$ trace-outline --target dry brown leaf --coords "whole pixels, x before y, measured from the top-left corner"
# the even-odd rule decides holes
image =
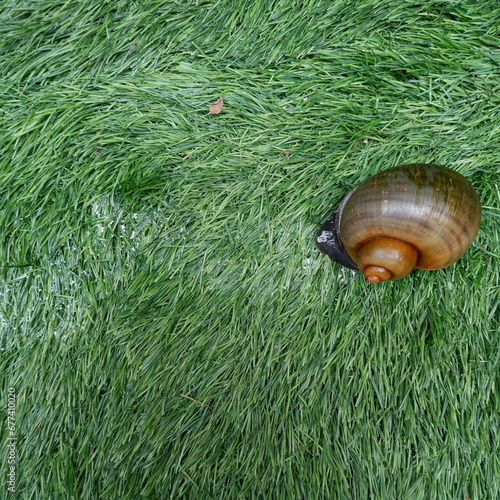
[[[222,96],[219,96],[218,100],[215,102],[209,105],[209,113],[207,114],[217,114],[221,113],[224,104]]]

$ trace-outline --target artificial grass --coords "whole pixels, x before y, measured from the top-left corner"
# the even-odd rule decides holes
[[[0,236],[1,294],[0,373],[4,408],[9,387],[16,388],[17,494],[20,498],[172,498],[485,499],[499,498],[499,224],[500,16],[497,2],[244,2],[102,2],[2,1],[0,50],[1,90]],[[346,192],[380,169],[411,162],[435,162],[457,169],[473,182],[483,204],[483,222],[474,245],[456,265],[438,272],[416,271],[401,281],[368,287],[360,275],[331,263],[313,247],[316,230]],[[208,115],[208,106],[221,94],[226,102],[221,115]],[[7,450],[2,448],[2,482],[7,472]],[[3,483],[2,499],[11,494]]]

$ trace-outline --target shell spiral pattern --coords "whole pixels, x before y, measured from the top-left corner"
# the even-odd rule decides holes
[[[372,177],[356,189],[345,205],[340,222],[340,236],[347,251],[351,258],[355,257],[358,248],[366,241],[381,237],[392,238],[411,244],[418,252],[416,267],[420,269],[435,270],[443,268],[458,260],[468,249],[478,231],[480,220],[480,206],[478,197],[472,185],[459,173],[442,166],[430,164],[411,164],[380,172]]]

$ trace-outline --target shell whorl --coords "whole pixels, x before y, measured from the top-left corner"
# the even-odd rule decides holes
[[[434,270],[449,266],[461,257],[467,250],[478,232],[481,216],[480,201],[471,183],[456,171],[439,165],[413,163],[383,171],[367,180],[344,198],[338,209],[321,227],[316,239],[316,246],[333,260],[349,268],[361,270],[371,283],[401,278],[416,268]]]
[[[480,221],[480,206],[478,196],[470,183],[457,172],[442,166],[430,164],[410,164],[383,171],[370,178],[354,190],[344,206],[339,223],[340,227],[340,238],[347,253],[355,261],[358,248],[365,242],[375,238],[389,238],[398,239],[415,247],[418,253],[416,267],[422,269],[440,269],[451,264],[463,255],[476,235]]]

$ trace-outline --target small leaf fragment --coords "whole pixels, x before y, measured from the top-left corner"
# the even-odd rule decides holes
[[[219,96],[218,100],[215,102],[209,105],[209,113],[207,114],[217,114],[221,113],[224,104],[222,96]]]

